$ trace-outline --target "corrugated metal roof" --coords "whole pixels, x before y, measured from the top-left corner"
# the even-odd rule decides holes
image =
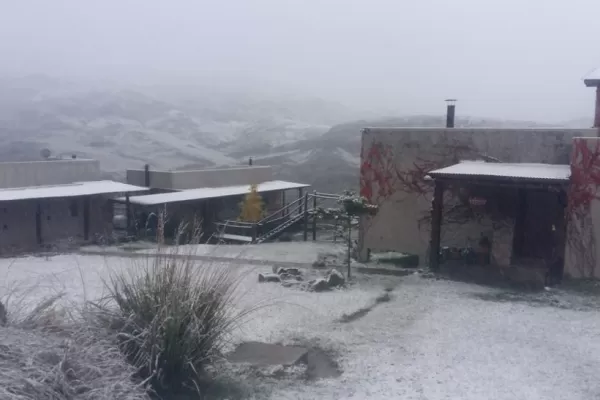
[[[37,186],[18,188],[12,188],[0,189],[0,201],[9,201],[31,199],[53,198],[72,197],[103,194],[110,194],[132,192],[136,192],[148,190],[147,188],[135,186],[118,182],[104,180],[106,181],[99,181],[77,182],[70,184],[46,186]]]
[[[600,83],[600,68],[597,68],[584,77],[584,82],[586,86],[598,86]]]
[[[434,178],[443,177],[473,177],[504,178],[513,180],[536,181],[540,180],[558,182],[568,182],[571,173],[569,165],[532,163],[495,163],[479,161],[464,161],[454,165],[429,172],[429,175]]]
[[[239,186],[210,187],[184,190],[175,192],[136,196],[130,197],[131,204],[148,205],[158,205],[163,204],[197,200],[238,195],[242,195],[248,193],[250,189],[250,185],[237,185]],[[306,184],[283,181],[267,181],[257,185],[257,191],[262,192],[291,189],[298,188],[302,188],[310,186]],[[125,201],[125,198],[119,198],[118,201]]]

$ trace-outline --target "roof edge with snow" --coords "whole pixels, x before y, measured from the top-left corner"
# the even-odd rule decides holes
[[[130,203],[134,204],[147,206],[181,202],[223,197],[240,195],[244,195],[250,191],[251,184],[241,185],[218,187],[209,187],[193,189],[188,189],[175,192],[133,196],[129,198]],[[258,192],[265,192],[294,189],[309,187],[311,185],[300,183],[274,180],[261,183],[257,185]],[[127,201],[122,197],[115,200],[121,202]]]
[[[138,192],[149,190],[148,188],[136,186],[108,180],[96,181],[76,182],[67,184],[13,188],[8,188],[0,189],[0,201],[11,201],[20,200],[39,199],[73,197],[107,194]]]

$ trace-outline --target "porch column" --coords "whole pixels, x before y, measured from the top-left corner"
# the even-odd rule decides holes
[[[90,224],[90,198],[91,197],[87,196],[83,198],[83,222],[84,236],[84,240],[87,241],[89,240]]]
[[[439,256],[441,237],[441,230],[443,206],[443,201],[444,183],[437,180],[435,182],[434,195],[432,204],[431,227],[430,252],[429,259],[430,268],[433,270],[439,269]]]
[[[126,196],[125,208],[126,210],[126,231],[128,235],[130,234],[131,230],[130,231],[131,225],[131,206],[129,193],[127,193]]]
[[[36,240],[38,245],[42,245],[42,230],[41,215],[42,211],[41,208],[41,204],[37,201],[36,208],[35,218],[36,232]]]
[[[513,247],[512,256],[513,260],[519,257],[522,257],[524,253],[524,243],[525,223],[527,212],[527,194],[526,189],[522,188],[518,188],[518,195],[517,209],[515,221],[513,241]]]

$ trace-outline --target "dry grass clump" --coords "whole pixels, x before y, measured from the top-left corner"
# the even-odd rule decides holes
[[[114,273],[106,283],[110,295],[96,306],[96,320],[100,326],[107,327],[118,339],[121,350],[132,365],[136,367],[139,376],[159,392],[177,392],[191,389],[199,393],[203,392],[202,382],[206,381],[206,369],[220,356],[230,334],[252,310],[239,310],[235,308],[237,289],[242,277],[227,266],[201,264],[190,255],[177,254],[177,249],[169,251],[162,249],[158,253],[134,263],[131,269]]]
[[[131,379],[136,370],[124,360],[117,347],[108,337],[99,337],[97,333],[87,329],[85,319],[75,318],[56,304],[61,297],[57,295],[43,301],[31,311],[25,313],[21,310],[13,312],[8,304],[7,326],[0,326],[0,399],[7,400],[107,400],[111,399],[136,400],[148,400],[149,396],[144,388]]]

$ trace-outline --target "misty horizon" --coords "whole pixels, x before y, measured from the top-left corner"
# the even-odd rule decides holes
[[[322,98],[355,108],[387,115],[440,115],[444,113],[444,98],[458,98],[458,115],[477,117],[533,121],[551,123],[593,116],[594,92],[583,85],[582,77],[600,64],[600,57],[591,51],[600,32],[594,17],[600,6],[590,0],[577,0],[568,2],[532,0],[525,5],[514,0],[478,2],[474,0],[433,0],[404,5],[391,1],[328,1],[316,2],[261,0],[247,3],[242,1],[117,2],[112,0],[96,3],[61,0],[47,2],[31,0],[2,6],[0,17],[0,51],[3,56],[0,76],[22,76],[40,74],[76,81],[111,82],[118,86],[191,85],[206,84],[230,90],[271,92],[293,96]]]

